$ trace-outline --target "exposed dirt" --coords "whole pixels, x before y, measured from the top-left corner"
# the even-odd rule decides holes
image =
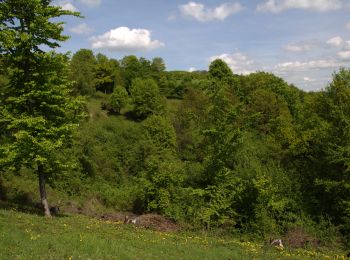
[[[104,221],[119,222],[124,222],[126,214],[121,213],[117,212],[118,213],[106,213],[98,217],[99,219]]]
[[[172,221],[160,215],[156,214],[152,214],[136,215],[132,213],[115,212],[99,214],[100,210],[96,210],[99,206],[98,201],[90,200],[85,203],[84,205],[80,206],[75,202],[71,202],[61,207],[61,214],[69,213],[86,215],[87,216],[99,219],[99,220],[115,222],[122,222],[126,224],[144,227],[145,228],[163,232],[167,232],[176,231],[180,229],[179,225]]]
[[[180,229],[179,225],[178,225],[174,222],[160,215],[156,214],[150,214],[138,215],[130,214],[116,213],[110,214],[112,213],[108,214],[104,214],[98,219],[103,220],[110,221],[123,222],[126,224],[132,225],[139,226],[150,229],[159,231],[166,232],[176,231]]]
[[[288,231],[284,237],[283,241],[284,241],[287,246],[294,249],[301,248],[315,248],[319,247],[320,243],[321,242],[317,239],[306,233],[302,228],[298,227],[299,228],[293,228]]]
[[[176,231],[180,229],[180,227],[174,222],[160,215],[154,214],[147,214],[139,216],[139,225],[144,226],[142,227],[154,229],[159,231],[163,231],[167,232],[172,231]]]

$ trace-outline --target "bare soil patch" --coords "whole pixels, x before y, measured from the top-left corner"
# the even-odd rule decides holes
[[[179,225],[178,225],[173,221],[166,218],[160,215],[156,214],[152,214],[136,215],[132,214],[114,213],[110,213],[108,214],[104,214],[99,218],[100,220],[120,222],[125,222],[126,217],[127,218],[131,221],[127,224],[138,226],[139,226],[150,229],[163,232],[167,232],[176,231],[180,229]]]
[[[306,233],[302,228],[298,227],[297,228],[293,228],[288,231],[285,236],[283,240],[287,246],[293,249],[302,248],[311,248],[315,249],[319,247],[320,245],[320,241],[314,237]]]

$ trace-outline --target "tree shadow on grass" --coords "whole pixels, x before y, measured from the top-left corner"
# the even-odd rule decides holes
[[[0,209],[9,210],[13,210],[24,213],[36,215],[40,216],[44,216],[44,211],[42,206],[41,203],[35,201],[32,196],[31,194],[23,192],[11,197],[7,195],[7,191],[0,181]],[[57,214],[51,214],[55,217],[65,217],[68,216],[60,213],[53,212]]]
[[[145,116],[141,117],[136,115],[134,111],[128,111],[123,114],[125,119],[128,120],[136,122],[141,122],[147,118],[147,116]]]
[[[127,111],[129,112],[125,112],[124,115],[125,119],[136,122],[141,122],[142,120],[143,119],[139,117],[132,111]]]
[[[26,213],[34,214],[38,215],[42,215],[42,214],[39,207],[38,209],[36,202],[35,204],[33,200],[31,194],[23,192],[15,195],[10,196],[6,186],[4,186],[0,177],[0,209],[10,210],[14,210]]]
[[[38,204],[30,200],[28,194],[19,194],[12,198],[10,198],[2,196],[0,200],[0,209],[11,210],[13,210],[24,213],[32,214],[36,215],[41,216],[43,215],[43,211],[38,207]]]

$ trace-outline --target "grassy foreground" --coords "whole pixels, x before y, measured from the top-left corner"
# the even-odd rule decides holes
[[[47,219],[40,216],[22,213],[12,210],[0,210],[0,259],[302,259],[306,258],[329,259],[343,259],[342,256],[324,254],[301,250],[296,251],[280,250],[267,246],[231,239],[210,237],[203,235],[184,233],[163,233],[115,222],[102,221],[78,215],[59,217]]]

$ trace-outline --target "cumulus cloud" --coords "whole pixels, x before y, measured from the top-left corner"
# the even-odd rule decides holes
[[[327,40],[326,44],[333,47],[341,47],[343,46],[345,42],[343,38],[339,36],[337,36],[332,38],[328,40]]]
[[[342,60],[349,61],[350,59],[350,51],[341,51],[337,53],[338,57]]]
[[[307,91],[311,91],[320,90],[326,86],[329,82],[331,78],[331,73],[336,70],[345,65],[345,62],[340,60],[336,58],[320,59],[300,61],[289,61],[277,64],[273,67],[271,67],[270,71],[277,75],[284,78],[288,82],[294,84],[299,87]]]
[[[328,46],[338,48],[344,50],[342,51],[350,50],[350,41],[345,40],[341,37],[339,35],[328,40],[326,43]],[[343,58],[344,56],[344,52],[341,52],[341,54],[338,53],[338,57]]]
[[[216,20],[220,20],[220,21],[224,20],[228,17],[243,10],[243,6],[239,3],[238,2],[232,3],[225,3],[218,6],[214,8],[209,8],[207,7],[203,4],[192,1],[188,3],[179,7],[182,14],[183,15],[187,17],[190,17],[198,21],[203,22],[207,22]]]
[[[91,39],[92,44],[92,48],[97,49],[106,49],[112,51],[128,51],[126,52],[135,51],[147,51],[155,49],[164,46],[164,43],[157,40],[151,40],[151,31],[144,29],[130,29],[127,27],[118,27],[107,32],[102,35],[93,37]]]
[[[345,41],[343,48],[345,50],[350,50],[350,41]]]
[[[322,12],[330,11],[339,9],[343,7],[344,5],[342,0],[267,0],[267,1],[257,6],[257,11],[279,13],[289,9],[300,9],[317,11]]]
[[[259,71],[267,71],[279,76],[286,80],[286,81],[295,85],[305,90],[318,90],[324,88],[328,83],[330,79],[332,71],[334,71],[346,65],[350,59],[350,51],[345,51],[341,52],[339,49],[339,53],[329,57],[320,59],[285,61],[273,64],[264,62],[265,66],[261,66],[262,63],[240,52],[236,52],[231,54],[226,53],[219,55],[210,57],[210,61],[217,59],[221,59],[226,62],[235,74],[241,74],[245,75]],[[321,42],[319,47],[322,47]]]
[[[302,79],[306,82],[315,82],[316,80],[312,78],[306,76]]]
[[[297,43],[289,44],[284,47],[285,50],[289,52],[305,52],[311,50],[313,46],[311,43],[301,42],[303,43]]]
[[[62,7],[62,9],[72,11],[78,11],[78,10],[73,3],[74,0],[59,0],[55,3],[57,3],[57,5]],[[102,2],[102,0],[79,0],[80,3],[87,6],[91,7],[95,7],[101,4]]]
[[[238,52],[230,54],[225,53],[217,56],[215,56],[210,57],[211,62],[217,59],[220,59],[227,63],[227,64],[235,74],[241,74],[246,75],[255,72],[253,68],[255,62],[247,56],[242,53]]]
[[[78,10],[70,1],[60,1],[56,4],[59,6],[64,10],[75,12],[79,11]]]
[[[343,63],[337,60],[333,59],[319,59],[321,60],[300,61],[296,61],[286,62],[278,64],[274,67],[277,72],[300,71],[314,70],[327,69],[342,67]]]
[[[76,34],[81,35],[87,35],[91,33],[93,31],[92,28],[91,28],[85,23],[81,23],[83,24],[80,24],[76,26],[71,28],[70,31]]]
[[[102,0],[79,0],[81,3],[86,5],[90,7],[94,7],[100,5],[102,2]]]

